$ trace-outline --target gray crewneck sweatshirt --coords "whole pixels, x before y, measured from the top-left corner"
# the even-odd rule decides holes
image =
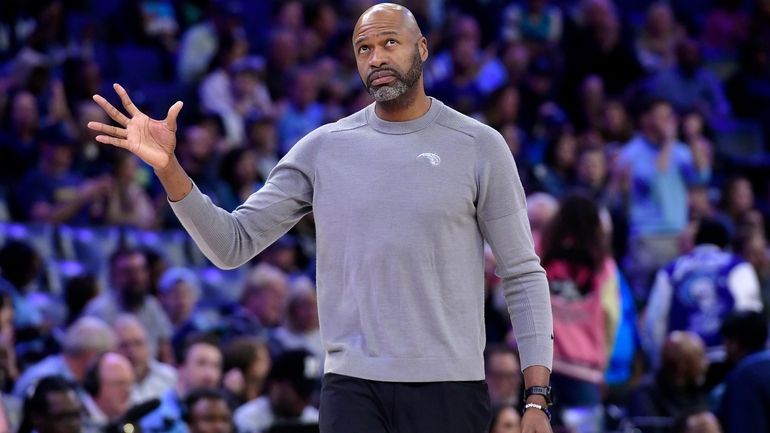
[[[417,120],[390,123],[376,116],[373,104],[344,119],[320,127],[299,141],[272,171],[265,185],[231,213],[216,207],[196,188],[186,197],[170,206],[206,256],[220,268],[234,268],[242,265],[289,230],[302,216],[313,210],[317,240],[317,287],[321,336],[326,352],[325,371],[372,380],[410,382],[483,380],[484,318],[483,239],[487,240],[494,252],[520,352],[522,369],[532,365],[551,367],[553,349],[551,308],[545,274],[534,251],[522,186],[511,154],[502,137],[491,128],[432,99],[430,110]]]

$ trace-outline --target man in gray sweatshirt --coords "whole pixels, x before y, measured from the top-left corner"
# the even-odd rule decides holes
[[[166,190],[174,212],[207,257],[222,268],[240,267],[290,229],[302,217],[313,210],[317,231],[317,285],[321,335],[326,352],[320,421],[322,433],[393,432],[440,432],[479,433],[486,430],[490,418],[489,397],[484,383],[483,244],[485,239],[494,251],[519,348],[527,393],[522,432],[550,433],[547,408],[552,350],[552,321],[546,277],[534,250],[526,212],[525,197],[511,153],[498,132],[425,95],[421,66],[428,56],[427,43],[410,11],[395,4],[379,4],[364,12],[356,24],[352,40],[359,72],[375,103],[350,116],[319,128],[300,140],[273,170],[264,186],[231,214],[217,207],[197,189],[174,157],[176,119],[183,103],[174,103],[164,121],[151,120],[134,106],[123,87],[114,86],[130,116],[125,116],[97,94],[95,99],[122,128],[91,122],[88,126],[103,133],[96,140],[130,150],[154,168]]]

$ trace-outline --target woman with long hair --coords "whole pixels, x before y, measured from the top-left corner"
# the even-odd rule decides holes
[[[548,277],[554,321],[554,357],[551,381],[557,395],[564,420],[576,420],[572,427],[580,431],[600,431],[602,414],[600,389],[613,347],[621,313],[620,286],[619,273],[608,247],[608,236],[603,228],[598,207],[592,199],[585,195],[570,194],[562,200],[559,210],[545,230],[542,243],[542,262]]]

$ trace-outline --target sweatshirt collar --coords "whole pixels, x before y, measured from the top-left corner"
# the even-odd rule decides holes
[[[418,118],[411,120],[394,122],[381,119],[376,115],[375,108],[375,103],[370,104],[366,109],[366,118],[369,125],[374,129],[380,132],[388,134],[407,134],[419,131],[426,128],[435,121],[445,105],[433,97],[429,97],[431,101],[430,109],[425,114]]]

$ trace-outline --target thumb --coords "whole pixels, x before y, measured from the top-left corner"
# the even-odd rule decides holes
[[[165,121],[167,128],[174,132],[176,131],[177,122],[177,118],[183,106],[183,101],[178,101],[169,108],[167,116]]]

